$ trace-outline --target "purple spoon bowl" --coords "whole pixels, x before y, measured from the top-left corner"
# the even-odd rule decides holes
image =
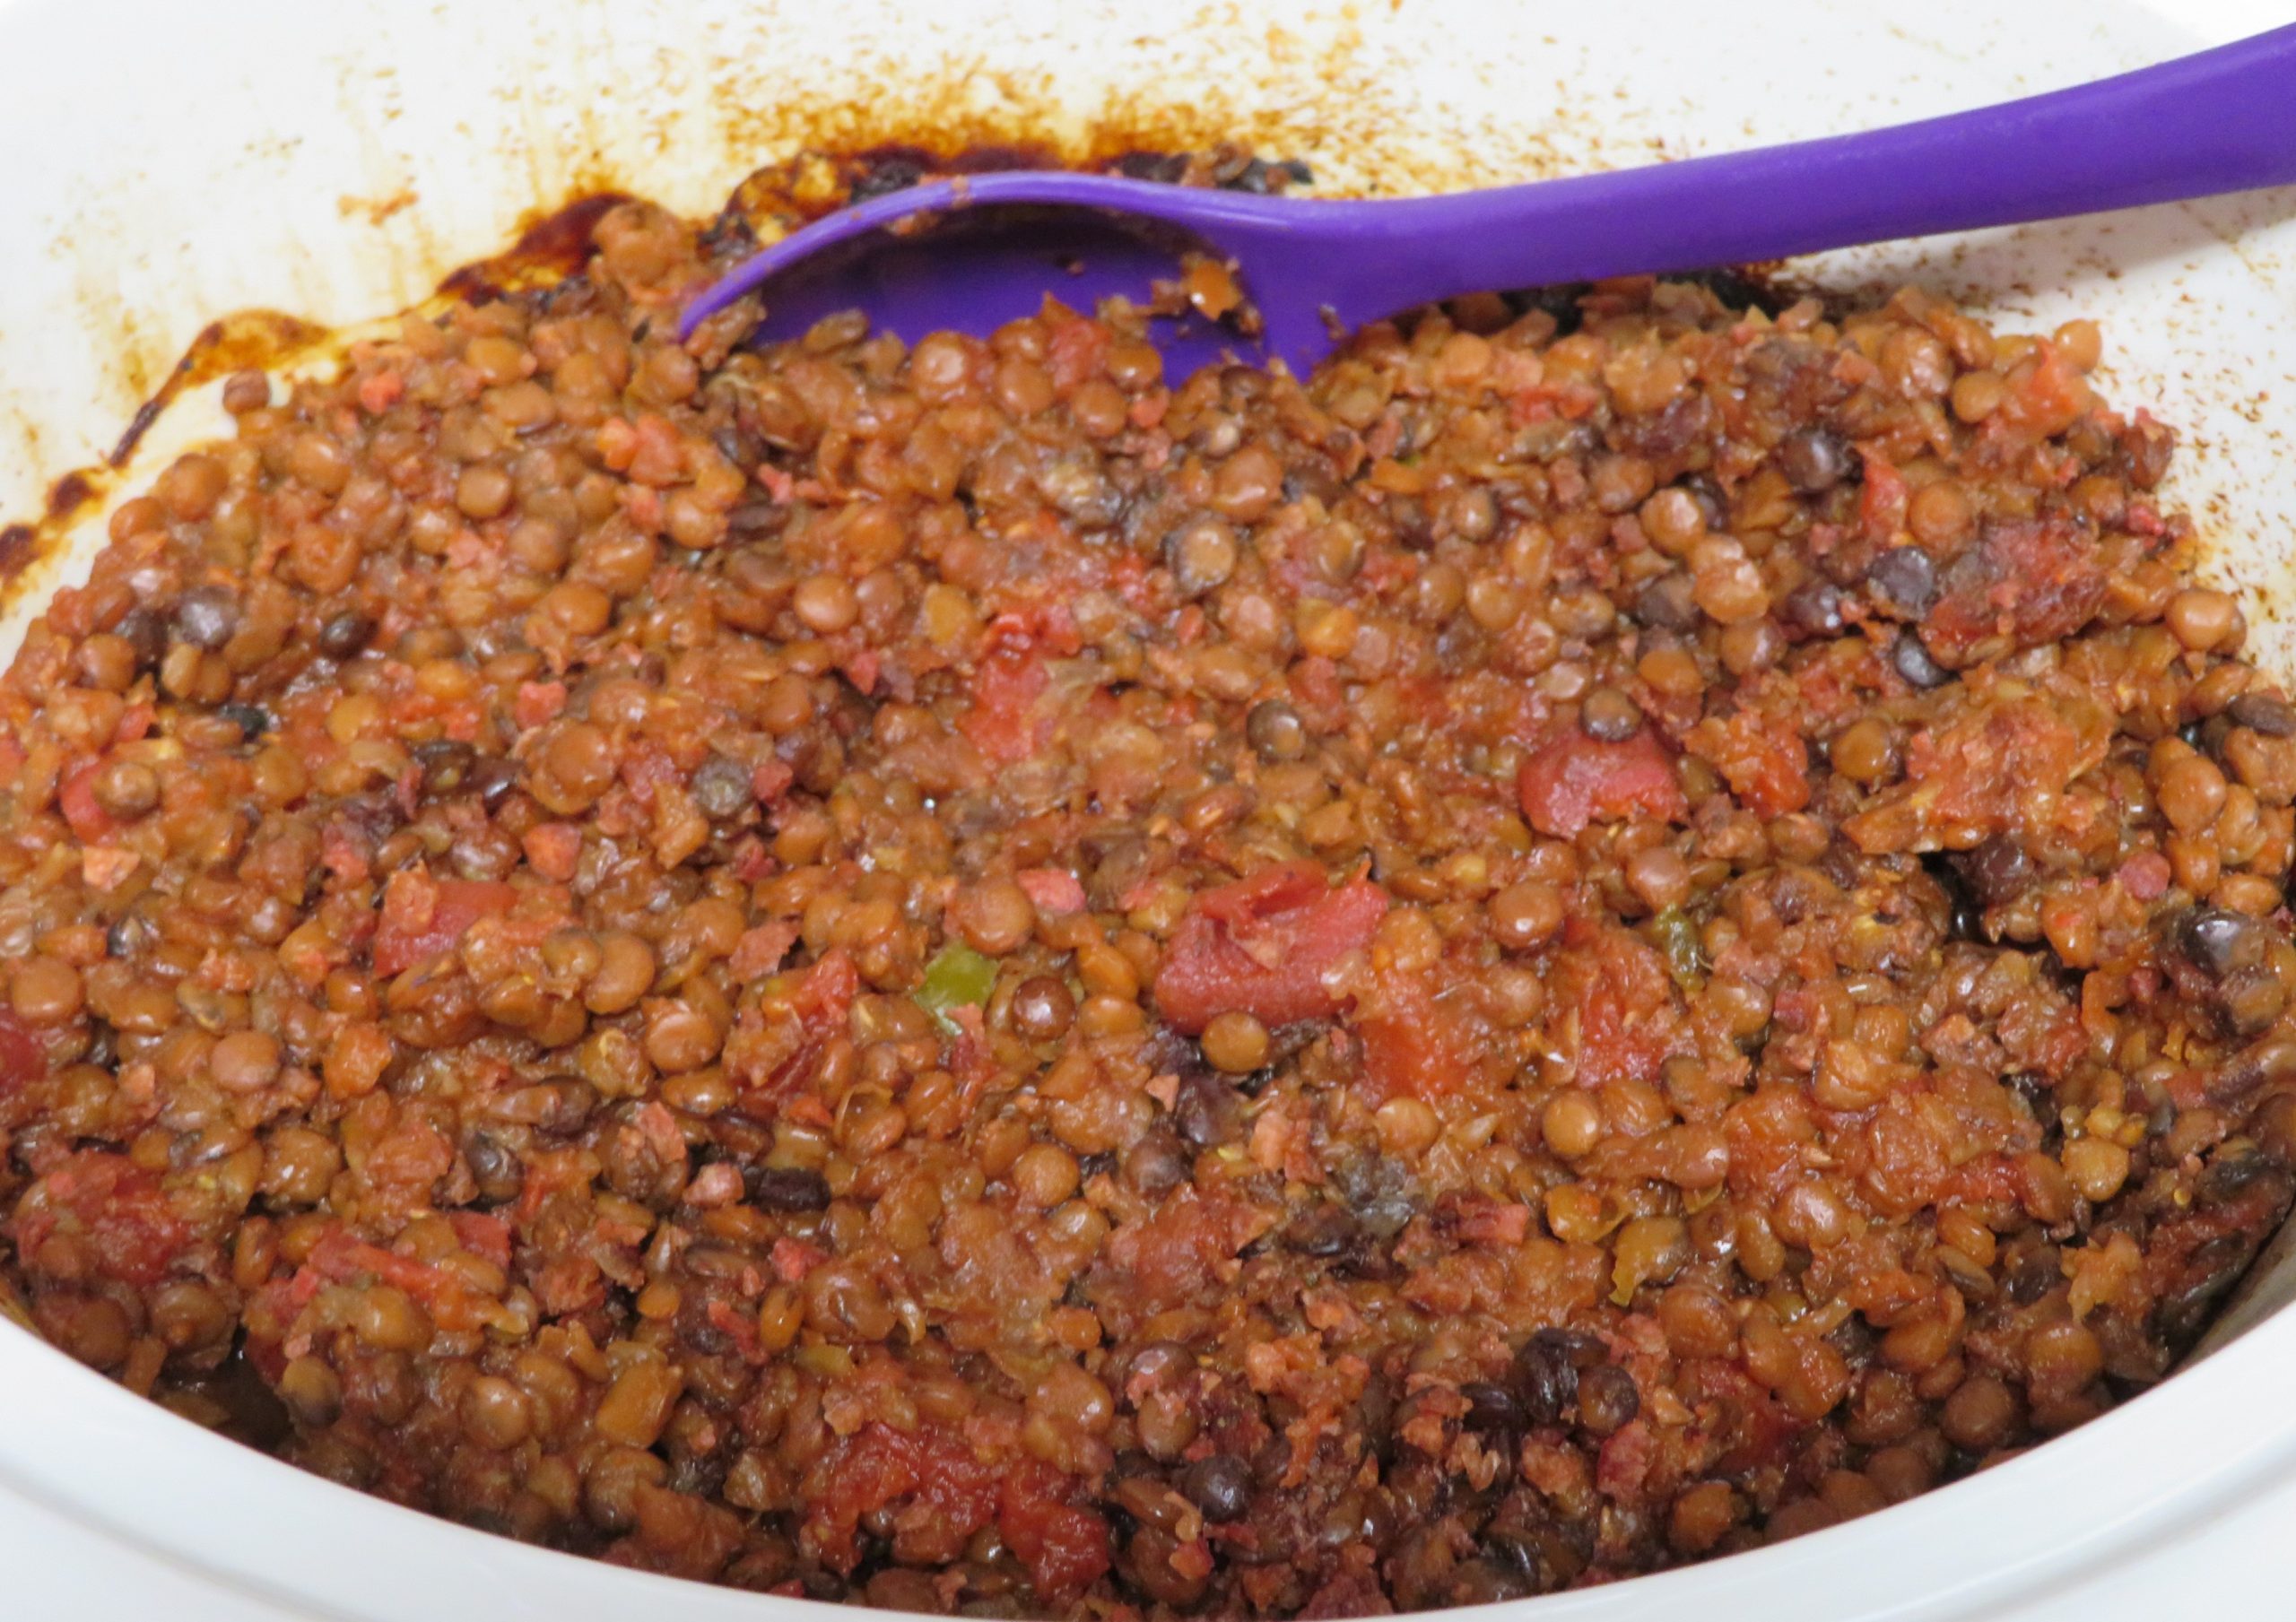
[[[1172,275],[1178,249],[1193,245],[1231,264],[1262,319],[1257,343],[1198,320],[1160,325],[1155,336],[1174,377],[1227,351],[1283,362],[1303,376],[1349,330],[1409,308],[1466,293],[1764,261],[1859,244],[2019,223],[2296,183],[2296,24],[2127,74],[1999,105],[1864,133],[1617,171],[1422,198],[1359,202],[1257,195],[1098,175],[1028,169],[930,181],[830,214],[761,250],[700,294],[683,314],[681,334],[753,291],[768,295],[760,338],[794,335],[818,317],[854,308],[909,342],[941,327],[980,334],[1037,309],[1048,292],[1081,309],[1115,292],[1143,299],[1152,279]],[[891,231],[926,214],[942,218],[928,230]]]

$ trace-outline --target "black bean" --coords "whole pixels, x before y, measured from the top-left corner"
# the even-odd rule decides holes
[[[1246,1461],[1232,1454],[1214,1453],[1190,1463],[1181,1474],[1178,1489],[1213,1522],[1231,1522],[1241,1519],[1250,1509],[1252,1473]]]
[[[1600,742],[1617,742],[1631,738],[1641,726],[1643,716],[1640,708],[1626,693],[1613,687],[1599,686],[1588,692],[1580,703],[1579,725],[1587,735]]]
[[[744,1184],[750,1201],[764,1210],[783,1212],[801,1212],[826,1209],[831,1197],[826,1179],[819,1171],[792,1167],[752,1167],[744,1168]]]
[[[1143,1135],[1124,1155],[1121,1171],[1126,1182],[1138,1193],[1152,1197],[1164,1193],[1189,1181],[1193,1175],[1194,1158],[1170,1129],[1156,1128]]]
[[[1935,603],[1938,592],[1937,571],[1928,554],[1918,547],[1910,545],[1890,548],[1879,553],[1866,569],[1865,584],[1880,606],[1908,618],[1919,619]]]
[[[501,757],[485,755],[470,765],[462,777],[462,790],[476,796],[484,809],[490,811],[498,809],[516,787],[518,780],[518,768],[514,763]]]
[[[139,607],[125,614],[114,632],[130,644],[141,666],[157,665],[165,655],[168,638],[166,623],[161,616],[150,608]]]
[[[330,658],[342,661],[354,657],[370,644],[378,628],[376,620],[369,615],[353,611],[347,611],[331,617],[319,629],[317,642],[320,651]]]
[[[185,591],[178,600],[173,615],[174,633],[184,641],[205,649],[218,649],[229,642],[239,626],[239,608],[236,596],[226,587],[202,586]]]
[[[506,1203],[517,1198],[523,1190],[525,1169],[517,1150],[484,1131],[472,1132],[463,1152],[482,1197],[492,1203]]]
[[[1831,430],[1812,427],[1789,434],[1779,446],[1775,454],[1779,467],[1793,489],[1803,494],[1815,494],[1832,488],[1850,475],[1855,460],[1848,442]]]
[[[2261,924],[2241,913],[2213,906],[2198,906],[2183,915],[2176,925],[2176,941],[2185,958],[2219,981],[2240,970],[2262,966],[2270,949],[2270,933]]]
[[[1642,587],[1636,599],[1633,616],[1640,624],[1662,629],[1680,631],[1695,628],[1703,616],[1696,603],[1692,580],[1687,572],[1677,569],[1655,577]]]
[[[112,958],[130,958],[155,943],[159,938],[157,927],[149,918],[139,913],[128,913],[115,920],[106,931],[107,951]]]
[[[689,788],[696,807],[709,819],[722,821],[735,817],[756,802],[752,772],[724,755],[712,754],[695,771]]]
[[[1486,1432],[1520,1429],[1526,1418],[1523,1405],[1505,1385],[1474,1381],[1460,1385],[1460,1393],[1470,1404],[1463,1422],[1468,1429]]]
[[[1580,1365],[1600,1359],[1604,1351],[1598,1340],[1589,1345],[1573,1331],[1549,1329],[1537,1331],[1517,1353],[1508,1378],[1528,1425],[1552,1425],[1577,1399]]]
[[[2035,875],[2035,866],[2022,846],[2011,835],[1996,835],[1954,860],[1954,866],[1977,898],[1984,906],[2000,906],[2013,901],[2029,888]]]
[[[272,716],[261,706],[234,702],[219,706],[214,713],[219,718],[229,722],[239,729],[244,740],[251,741],[261,737],[270,731],[274,724]]]
[[[2296,708],[2283,699],[2259,693],[2243,693],[2231,701],[2224,713],[2233,723],[2270,737],[2283,738],[2296,736]]]
[[[1241,1132],[1241,1108],[1232,1086],[1208,1071],[1197,1067],[1182,1075],[1173,1113],[1174,1123],[1187,1141],[1199,1149],[1215,1148],[1233,1141]]]
[[[1401,1231],[1417,1213],[1421,1203],[1416,1179],[1405,1164],[1381,1155],[1364,1155],[1343,1163],[1334,1174],[1333,1182],[1350,1210],[1367,1231],[1381,1240],[1389,1239]]]
[[[1360,1223],[1344,1207],[1325,1201],[1298,1214],[1285,1227],[1282,1240],[1288,1250],[1313,1257],[1326,1258],[1345,1254],[1352,1246],[1360,1231]]]
[[[1917,635],[1909,630],[1900,633],[1892,645],[1891,655],[1892,664],[1900,677],[1916,689],[1934,689],[1952,679],[1951,673],[1936,664]]]
[[[416,745],[412,751],[422,772],[421,792],[424,797],[440,797],[461,790],[477,757],[475,750],[469,743],[455,740],[436,740]]]
[[[1843,630],[1842,594],[1831,582],[1813,578],[1789,592],[1780,605],[1779,616],[1789,636],[1805,638],[1838,636]]]
[[[2031,1305],[2065,1281],[2057,1246],[2042,1243],[2020,1254],[2009,1266],[2005,1282],[2006,1292],[2013,1303],[2022,1306]]]
[[[1639,1391],[1631,1375],[1618,1365],[1606,1363],[1580,1373],[1578,1395],[1580,1426],[1598,1436],[1608,1436],[1635,1418],[1639,1411]]]
[[[1246,738],[1262,759],[1273,763],[1299,759],[1306,750],[1309,736],[1303,721],[1294,707],[1279,699],[1267,699],[1256,704],[1247,716]]]

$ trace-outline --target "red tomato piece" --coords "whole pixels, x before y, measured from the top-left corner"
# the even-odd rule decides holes
[[[40,1078],[47,1070],[46,1054],[39,1041],[11,1014],[0,1010],[0,1100],[4,1100]]]
[[[12,1225],[17,1254],[28,1268],[39,1269],[42,1249],[60,1231],[80,1239],[102,1275],[142,1288],[158,1283],[191,1236],[188,1226],[177,1215],[158,1179],[121,1154],[85,1149],[75,1153],[36,1182],[20,1202]]]
[[[1684,739],[1686,750],[1716,768],[1742,804],[1767,820],[1805,809],[1811,798],[1807,745],[1795,727],[1795,716],[1774,707],[1742,707],[1727,716],[1709,716],[1693,726]]]
[[[1087,898],[1082,886],[1073,874],[1064,869],[1048,867],[1025,870],[1016,874],[1016,880],[1039,911],[1056,914],[1078,912],[1085,909]]]
[[[91,759],[72,770],[59,784],[57,793],[58,807],[71,830],[83,844],[97,844],[108,838],[117,829],[117,821],[97,802],[91,785],[103,762]]]
[[[1427,975],[1392,972],[1382,975],[1358,1011],[1357,1022],[1364,1050],[1364,1074],[1383,1098],[1403,1093],[1431,1100],[1450,1092],[1473,1073],[1478,1054],[1474,1030],[1458,1008],[1439,997]]]
[[[1222,1012],[1248,1011],[1270,1026],[1332,1015],[1341,1005],[1322,980],[1326,970],[1368,942],[1390,904],[1385,890],[1361,877],[1331,889],[1321,868],[1310,861],[1266,868],[1245,879],[1200,893],[1178,924],[1153,990],[1165,1021],[1185,1033],[1199,1032]]]
[[[407,874],[392,883],[372,946],[372,968],[378,976],[390,976],[455,948],[478,920],[509,913],[517,898],[517,891],[509,882],[464,880],[422,880],[421,886],[432,891],[428,908],[421,907],[419,896],[404,905],[395,905]]]
[[[542,823],[528,830],[521,842],[530,866],[544,878],[561,884],[571,880],[578,870],[582,842],[580,827],[566,823]]]
[[[1688,811],[1671,758],[1648,726],[1622,742],[1608,742],[1594,739],[1574,725],[1551,736],[1526,759],[1518,774],[1518,791],[1524,813],[1536,830],[1552,837],[1572,839],[1592,821],[1623,820],[1638,812],[1669,820],[1680,820]]]
[[[1576,1010],[1578,1028],[1575,1080],[1580,1087],[1598,1087],[1616,1080],[1655,1080],[1666,1058],[1692,1045],[1670,976],[1658,953],[1635,935],[1612,925],[1580,925],[1574,921],[1552,975],[1554,1000]]]
[[[926,1432],[905,1432],[872,1421],[814,1467],[808,1483],[811,1507],[802,1531],[803,1540],[832,1569],[850,1572],[861,1557],[857,1534],[862,1520],[907,1500],[908,1506],[893,1514],[896,1551],[908,1543],[916,1555],[938,1551],[913,1547],[921,1542],[960,1546],[996,1516],[1000,1496],[995,1471],[977,1460],[960,1441]]]
[[[1027,1459],[1007,1471],[999,1482],[998,1528],[1009,1548],[1028,1570],[1040,1605],[1064,1609],[1110,1567],[1108,1524],[1100,1515],[1065,1502],[1074,1487],[1069,1479],[1039,1462]]]
[[[997,763],[1011,765],[1028,759],[1039,744],[1036,703],[1050,683],[1044,664],[1029,651],[1001,648],[983,662],[973,681],[973,705],[958,724],[980,752]]]
[[[520,684],[514,702],[513,718],[521,730],[532,730],[546,724],[563,710],[568,696],[567,685],[560,681]]]
[[[1870,538],[1881,542],[1904,526],[1909,497],[1908,483],[1892,463],[1874,451],[1859,449],[1864,471],[1859,508],[1860,526]]]

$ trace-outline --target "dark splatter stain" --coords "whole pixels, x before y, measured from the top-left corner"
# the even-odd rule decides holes
[[[589,257],[596,225],[610,210],[631,199],[628,193],[609,190],[585,194],[553,210],[528,217],[511,247],[504,253],[455,270],[439,283],[439,294],[475,305],[561,280],[580,271]]]
[[[97,490],[85,473],[76,471],[66,474],[57,481],[48,493],[46,509],[48,518],[52,521],[65,519],[96,496]]]
[[[31,525],[19,523],[0,527],[0,580],[11,580],[21,575],[37,558],[40,550],[39,533]]]

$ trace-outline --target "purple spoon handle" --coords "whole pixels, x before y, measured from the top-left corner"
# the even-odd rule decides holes
[[[1491,191],[1355,206],[1350,230],[1363,247],[1389,247],[1413,257],[1406,291],[1413,302],[1497,287],[1759,261],[1860,244],[2064,217],[2296,182],[2296,25],[2143,70],[2015,101],[1862,133]],[[1335,265],[1329,277],[1353,296],[1335,309],[1343,320],[1366,319],[1393,294],[1370,255]]]
[[[1236,259],[1265,321],[1267,349],[1302,368],[1329,348],[1331,324],[1350,328],[1419,303],[1474,291],[1750,262],[1883,240],[2048,219],[2296,182],[2296,25],[2152,67],[2013,102],[1855,134],[1494,189],[1391,201],[1331,201],[1258,196],[1058,171],[1014,171],[933,182],[873,200],[807,226],[739,265],[688,307],[682,331],[804,259],[926,212],[1013,204],[1077,206],[1178,226]]]

